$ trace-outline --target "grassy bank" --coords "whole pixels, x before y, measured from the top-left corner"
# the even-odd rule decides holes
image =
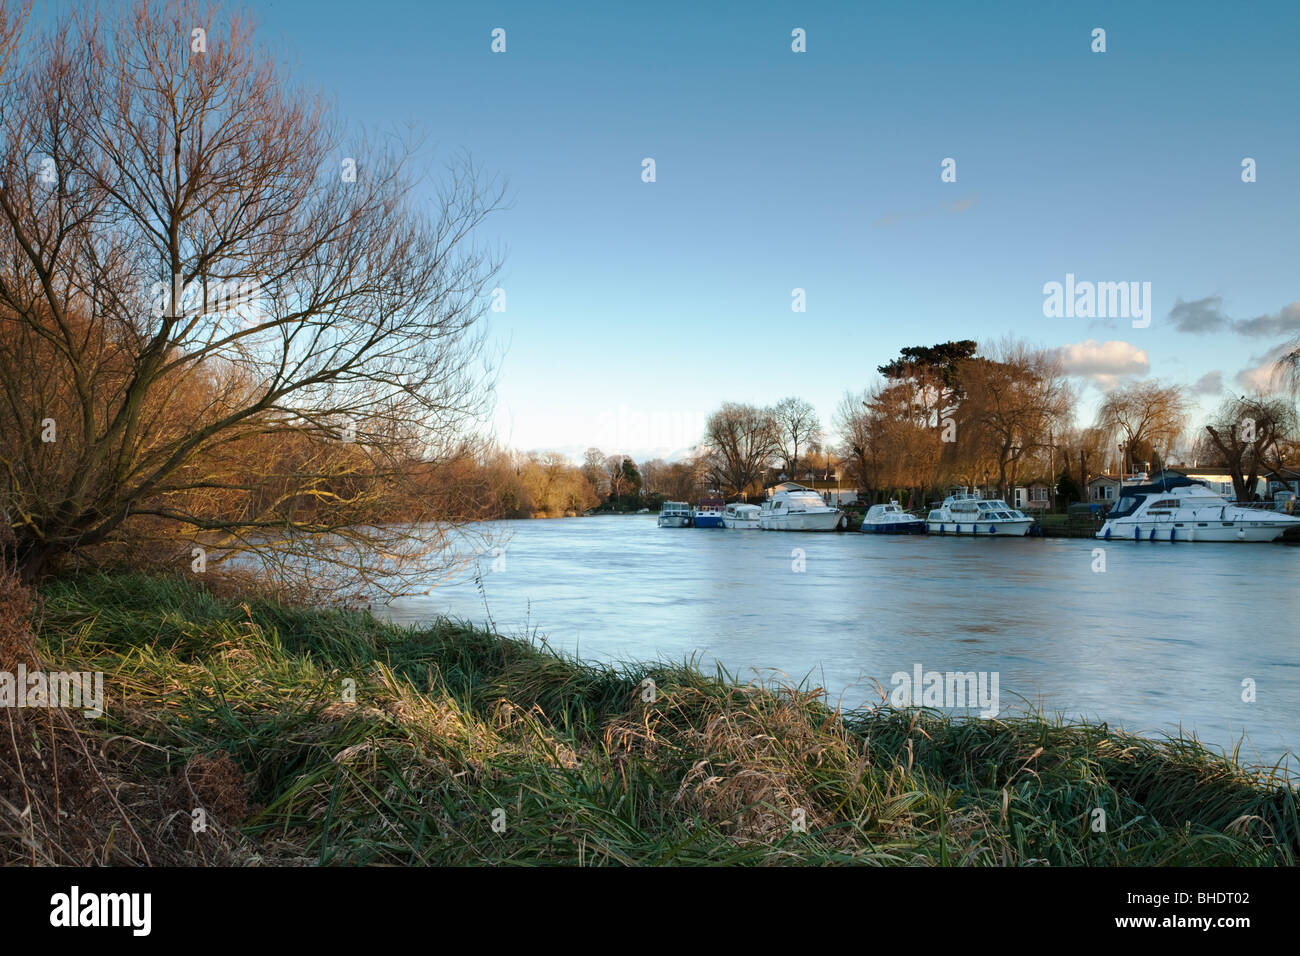
[[[82,862],[364,864],[728,864],[1292,864],[1300,850],[1297,794],[1266,772],[1247,771],[1186,740],[1151,742],[1090,725],[1066,725],[1033,719],[961,722],[930,712],[835,713],[810,689],[759,690],[683,666],[640,664],[617,669],[574,663],[530,642],[502,638],[455,622],[409,631],[356,612],[300,609],[263,600],[220,600],[182,580],[94,576],[47,585],[36,631],[45,667],[106,672],[107,716],[37,729],[23,769],[28,797],[44,810],[22,820],[17,783],[0,804],[2,862]],[[1095,807],[1106,811],[1106,832],[1092,831]],[[71,772],[58,795],[41,782]],[[204,809],[207,830],[195,833],[194,809]],[[356,683],[355,703],[343,699],[346,680]]]

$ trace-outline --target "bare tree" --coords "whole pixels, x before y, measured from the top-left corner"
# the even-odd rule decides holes
[[[1097,427],[1103,431],[1111,441],[1124,444],[1124,458],[1120,466],[1127,470],[1127,463],[1133,461],[1135,451],[1145,446],[1167,452],[1179,438],[1186,424],[1187,402],[1185,390],[1180,386],[1168,385],[1152,380],[1118,388],[1107,394],[1098,412]]]
[[[608,478],[605,467],[605,454],[598,448],[590,447],[585,451],[583,464],[581,470],[597,496],[603,495],[608,484]]]
[[[792,396],[781,400],[773,408],[772,412],[778,433],[780,452],[786,473],[793,476],[799,465],[799,450],[820,442],[823,437],[822,427],[815,408],[805,400]]]
[[[451,515],[431,513],[415,495],[403,498],[403,524],[371,521],[376,502],[399,496],[412,461],[452,450],[488,409],[491,384],[481,365],[483,297],[498,264],[473,242],[474,231],[503,197],[467,160],[456,164],[430,209],[418,190],[417,143],[375,138],[348,140],[320,97],[296,90],[244,20],[186,0],[161,5],[141,0],[127,13],[71,19],[51,29],[19,64],[17,80],[0,94],[0,374],[5,382],[0,408],[9,513],[22,574],[33,579],[61,556],[152,527],[199,539],[225,556],[246,551],[282,568],[288,555],[346,569],[348,577],[379,584],[409,559],[439,555]],[[263,453],[293,438],[311,447],[280,474],[281,493],[261,501],[255,484],[273,464]]]
[[[614,454],[606,457],[604,464],[605,473],[604,480],[608,487],[611,506],[617,508],[619,499],[624,493],[626,489],[626,483],[623,465],[624,456],[620,454]]]
[[[958,442],[967,433],[973,431],[973,440],[987,450],[998,472],[1001,495],[1007,498],[1010,486],[1016,484],[1021,463],[1049,445],[1052,429],[1064,427],[1072,411],[1072,396],[1058,359],[1050,351],[1033,349],[1023,343],[1007,340],[990,349],[987,355],[968,359],[962,363],[959,375],[965,394],[962,406],[964,425],[957,430]]]
[[[1215,419],[1205,426],[1210,451],[1230,471],[1237,499],[1244,501],[1252,500],[1260,473],[1271,469],[1279,470],[1283,467],[1281,450],[1295,432],[1297,416],[1286,402],[1261,398],[1228,400],[1220,409]]]
[[[727,402],[707,420],[703,444],[708,451],[708,481],[722,488],[739,494],[761,480],[764,470],[778,451],[780,443],[779,430],[771,410],[750,405]]]
[[[874,441],[870,418],[866,406],[866,393],[846,392],[836,406],[834,428],[839,438],[838,453],[846,463],[849,478],[855,482],[858,489],[865,492],[874,487]]]

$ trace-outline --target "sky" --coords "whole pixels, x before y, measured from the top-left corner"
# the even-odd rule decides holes
[[[1267,354],[1300,331],[1300,109],[1300,3],[545,3],[277,1],[249,4],[264,40],[293,67],[297,80],[332,95],[346,120],[378,130],[411,124],[427,136],[435,161],[462,150],[509,183],[510,207],[489,220],[479,238],[504,252],[504,311],[490,314],[492,343],[501,355],[494,427],[501,442],[523,450],[555,449],[577,458],[591,445],[641,458],[679,456],[699,439],[706,416],[725,400],[767,404],[793,394],[813,402],[828,427],[841,395],[868,387],[878,367],[904,347],[970,337],[986,344],[1010,335],[1060,352],[1080,392],[1080,422],[1090,420],[1102,388],[1146,376],[1194,387],[1199,416],[1258,385]],[[1047,315],[1044,287],[1080,281],[1150,283],[1149,326],[1136,328],[1130,316]],[[505,30],[505,52],[492,52],[495,29]],[[1246,158],[1254,160],[1255,182],[1242,182]],[[805,51],[792,50],[795,29],[804,31]],[[1094,52],[1097,28],[1105,30],[1105,52]],[[654,182],[642,178],[646,158],[654,159]],[[791,309],[801,288],[806,311]]]

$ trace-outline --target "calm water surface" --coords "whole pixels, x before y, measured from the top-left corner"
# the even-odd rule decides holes
[[[1052,714],[1098,719],[1143,735],[1193,730],[1206,744],[1229,749],[1246,733],[1242,759],[1272,762],[1288,750],[1300,750],[1300,548],[1276,545],[1108,543],[1105,573],[1093,572],[1095,541],[1084,539],[984,539],[657,528],[654,515],[502,522],[492,527],[503,551],[479,558],[483,596],[469,573],[424,595],[394,600],[387,612],[400,623],[421,623],[443,614],[483,623],[488,612],[503,633],[539,632],[555,648],[601,661],[659,659],[721,664],[738,678],[810,679],[848,707],[878,701],[895,671],[997,671],[1003,715],[1035,705]],[[1256,702],[1241,701],[1245,678],[1255,681]],[[796,547],[805,552],[803,573],[794,571]]]

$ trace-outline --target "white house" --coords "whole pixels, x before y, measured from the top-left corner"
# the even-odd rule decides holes
[[[1232,499],[1236,499],[1236,492],[1231,475],[1225,468],[1193,468],[1185,469],[1186,476],[1193,480],[1200,481],[1206,484],[1217,493]],[[1268,481],[1262,476],[1256,479],[1253,494],[1262,499],[1268,494]]]
[[[1100,474],[1091,478],[1087,483],[1087,500],[1091,502],[1112,502],[1118,497],[1120,488],[1122,484],[1121,478],[1116,475]]]

